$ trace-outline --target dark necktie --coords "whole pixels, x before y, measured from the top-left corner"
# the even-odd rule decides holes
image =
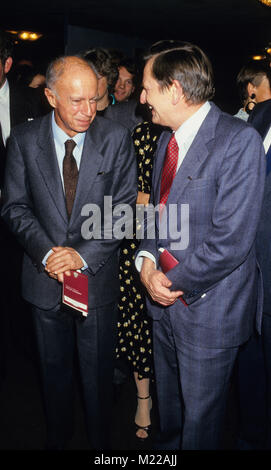
[[[171,186],[175,176],[177,167],[179,148],[178,150],[178,145],[175,138],[175,134],[173,133],[168,144],[167,149],[166,156],[163,168],[162,174],[160,194],[160,200],[161,208],[160,213],[162,212],[163,208],[167,201]]]
[[[70,139],[65,142],[65,154],[63,162],[63,176],[65,192],[67,213],[70,218],[75,197],[76,189],[78,178],[78,170],[77,165],[75,159],[73,155],[73,150],[76,145],[74,141]]]

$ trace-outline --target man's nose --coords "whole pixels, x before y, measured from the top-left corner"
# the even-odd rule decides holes
[[[83,106],[82,110],[85,115],[90,116],[92,114],[92,110],[91,103],[89,101],[85,101],[83,104]]]

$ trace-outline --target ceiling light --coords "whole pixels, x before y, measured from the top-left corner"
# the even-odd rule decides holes
[[[18,35],[18,37],[22,40],[26,40],[35,41],[39,39],[42,35],[42,34],[34,32],[26,31],[21,31]]]
[[[266,57],[263,55],[255,55],[251,58],[254,60],[264,60]]]
[[[271,0],[259,0],[260,2],[270,7],[271,7]]]
[[[32,40],[37,40],[38,38],[38,37],[37,33],[30,33],[29,35],[29,39]]]
[[[19,34],[19,38],[23,40],[28,40],[29,38],[29,33],[25,31],[24,31]]]

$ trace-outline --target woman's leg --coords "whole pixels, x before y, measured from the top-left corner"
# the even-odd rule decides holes
[[[149,378],[144,378],[140,380],[138,377],[138,373],[134,371],[134,376],[137,389],[137,395],[138,399],[137,404],[137,409],[135,417],[135,424],[141,427],[145,427],[150,426],[151,422],[150,417],[150,412],[152,405],[152,401],[149,395],[149,382],[150,382]],[[147,430],[142,429],[138,429],[136,433],[137,437],[145,439],[149,436]]]

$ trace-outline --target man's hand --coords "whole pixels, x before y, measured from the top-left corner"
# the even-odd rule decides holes
[[[155,268],[153,261],[148,258],[144,258],[140,275],[141,280],[147,289],[150,295],[154,301],[159,303],[164,306],[168,306],[173,304],[179,296],[183,295],[183,291],[169,291],[172,283],[165,275],[165,274]]]
[[[81,258],[77,251],[70,247],[52,247],[53,253],[48,257],[45,269],[49,276],[57,280],[62,283],[64,278],[64,273],[70,276],[70,271],[80,269],[84,266]]]

